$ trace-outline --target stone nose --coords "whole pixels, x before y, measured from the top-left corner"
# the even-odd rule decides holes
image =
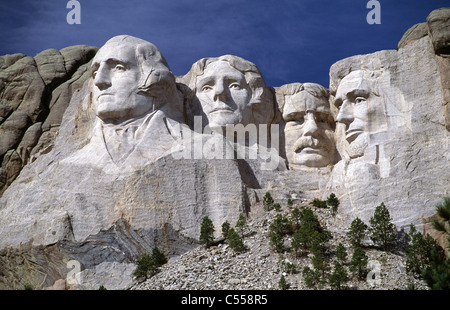
[[[313,136],[318,130],[318,126],[316,121],[315,114],[311,112],[308,112],[305,116],[305,123],[303,129],[303,135],[306,136]]]
[[[226,88],[223,82],[219,82],[214,85],[213,101],[225,101],[225,100],[228,96],[226,90]]]
[[[97,71],[95,75],[94,81],[94,85],[100,89],[100,90],[105,89],[111,86],[111,79],[109,74],[105,67],[101,66],[100,66]]]
[[[338,122],[343,123],[347,125],[351,123],[354,120],[353,105],[349,100],[344,100],[344,101],[340,108],[339,107],[339,112],[336,119],[337,121]]]

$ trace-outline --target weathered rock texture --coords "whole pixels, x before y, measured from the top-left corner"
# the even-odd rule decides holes
[[[51,146],[58,129],[64,112],[67,107],[74,90],[81,87],[83,83],[90,75],[87,64],[97,51],[95,47],[80,45],[65,48],[60,51],[53,49],[45,50],[34,57],[18,54],[0,56],[0,194],[11,184],[18,175],[22,167],[34,158],[41,152],[46,153]]]
[[[70,47],[62,50],[46,50],[33,58],[20,54],[0,56],[0,145],[2,166],[0,174],[3,194],[0,203],[0,288],[21,288],[27,283],[39,288],[57,287],[75,273],[81,280],[74,287],[97,288],[99,284],[111,288],[126,288],[132,283],[136,259],[157,245],[168,257],[182,254],[199,245],[200,224],[204,215],[212,219],[218,238],[223,221],[235,223],[240,214],[258,212],[263,195],[269,190],[277,202],[284,204],[290,199],[296,202],[326,197],[333,191],[338,197],[341,205],[327,228],[342,233],[356,216],[367,222],[377,205],[384,202],[399,230],[412,223],[421,228],[424,219],[434,214],[436,204],[450,194],[449,137],[450,68],[448,55],[448,8],[431,12],[426,24],[416,26],[405,35],[397,49],[350,57],[334,64],[330,69],[329,102],[326,111],[336,121],[326,128],[333,129],[338,162],[326,163],[324,167],[300,167],[291,171],[285,163],[285,119],[303,124],[304,109],[297,110],[295,119],[288,115],[282,115],[283,107],[278,101],[280,88],[266,87],[258,70],[250,66],[249,75],[258,73],[256,79],[245,79],[246,66],[235,60],[232,67],[213,74],[215,84],[201,85],[206,94],[213,88],[226,104],[226,96],[241,100],[243,106],[249,104],[262,116],[257,106],[274,102],[269,119],[280,128],[279,137],[272,135],[272,139],[280,142],[276,169],[264,169],[259,159],[184,157],[185,144],[168,154],[160,153],[153,158],[145,156],[159,147],[165,151],[167,141],[177,141],[172,120],[192,125],[195,112],[187,106],[197,94],[195,89],[184,83],[185,77],[175,79],[155,47],[143,42],[141,58],[152,64],[142,70],[135,68],[136,79],[125,84],[135,87],[137,80],[145,82],[138,90],[147,93],[140,99],[154,102],[153,110],[145,119],[158,120],[156,129],[164,133],[164,138],[146,141],[143,148],[128,145],[130,152],[139,151],[129,165],[118,166],[98,160],[108,158],[108,149],[96,148],[101,145],[115,146],[98,127],[116,124],[98,111],[104,102],[114,103],[110,97],[92,96],[115,86],[111,78],[126,68],[120,63],[112,65],[105,55],[119,51],[114,44],[97,53],[94,66],[89,62],[98,49],[85,46]],[[207,142],[225,141],[220,135],[196,132],[191,138],[206,137]],[[318,118],[321,111],[315,110],[314,122],[307,120],[310,126],[322,126]],[[109,133],[113,138],[115,130],[136,130],[126,125],[112,128]],[[258,85],[264,87],[255,103],[248,99],[258,91]],[[234,137],[227,137],[227,146],[234,145]],[[355,86],[359,87],[356,93],[344,88]],[[243,149],[249,152],[255,145],[250,144]],[[128,54],[124,52],[118,56],[134,55],[131,48]],[[301,100],[313,100],[312,96],[303,96]],[[303,130],[302,135],[311,134],[315,131]],[[314,148],[316,142],[312,139],[309,147]],[[142,76],[146,69],[149,76]],[[349,107],[357,107],[350,113]]]

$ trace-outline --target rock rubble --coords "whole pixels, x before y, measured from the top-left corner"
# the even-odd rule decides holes
[[[295,257],[292,253],[286,252],[281,254],[274,251],[269,244],[269,226],[278,213],[288,215],[292,211],[285,206],[282,211],[263,211],[262,206],[250,214],[247,220],[248,228],[244,240],[246,251],[237,254],[225,241],[208,248],[201,246],[179,256],[170,258],[168,263],[161,267],[157,274],[143,282],[133,284],[129,289],[136,290],[278,290],[280,277],[284,275],[289,285],[289,289],[300,290],[313,289],[306,285],[301,272],[306,265],[312,268],[311,260],[312,254],[301,257]],[[346,285],[351,289],[358,290],[406,290],[410,284],[414,284],[415,289],[424,290],[428,289],[425,283],[415,279],[405,271],[405,253],[400,251],[390,253],[367,247],[365,251],[370,260],[378,261],[381,271],[373,276],[373,281],[360,281],[353,277]],[[329,242],[330,253],[334,253],[337,243],[342,242],[346,248],[349,259],[353,251],[346,236],[344,231],[331,231],[333,237]],[[329,229],[327,225],[333,223],[333,217],[329,209],[313,209],[322,225]],[[289,262],[297,265],[297,273],[293,274],[287,273],[283,266],[282,262]],[[336,261],[335,255],[329,254],[330,267],[333,268]],[[319,289],[331,289],[327,284]],[[346,265],[347,273],[351,273]],[[290,239],[285,242],[290,244]]]

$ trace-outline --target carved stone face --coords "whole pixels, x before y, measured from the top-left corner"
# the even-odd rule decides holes
[[[324,167],[333,163],[335,155],[335,147],[333,127],[334,127],[333,120],[330,113],[329,102],[324,98],[317,98],[306,91],[301,91],[287,98],[285,104],[283,111],[283,117],[286,123],[285,130],[286,154],[290,168],[295,169],[303,166],[312,167]]]
[[[141,76],[141,69],[137,63],[135,48],[132,44],[124,44],[106,44],[99,50],[94,59],[92,64],[94,83],[93,98],[94,108],[97,116],[103,120],[116,119],[125,119],[139,116],[149,111],[152,107],[153,98],[142,93],[138,93],[138,86]]]
[[[197,96],[201,104],[203,110],[208,119],[210,127],[223,127],[228,124],[248,124],[247,106],[250,101],[252,93],[246,81],[244,74],[234,68],[224,61],[216,61],[209,64],[202,75],[198,76],[196,87]]]
[[[362,156],[368,140],[368,134],[384,130],[386,130],[386,123],[383,110],[383,105],[378,96],[374,95],[368,82],[365,78],[363,70],[358,70],[352,72],[342,79],[336,93],[335,105],[339,110],[337,117],[337,122],[345,125],[345,139],[348,144],[347,150],[348,154],[351,158]]]

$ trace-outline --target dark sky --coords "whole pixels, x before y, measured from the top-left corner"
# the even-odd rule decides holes
[[[381,7],[381,25],[369,25],[365,19],[370,10],[366,7],[368,0],[336,0],[332,1],[314,0],[164,0],[78,0],[81,6],[81,24],[69,25],[66,20],[68,0],[0,0],[0,55],[18,53],[34,56],[41,51],[50,48],[60,49],[71,45],[84,44],[101,47],[108,39],[116,35],[129,34],[153,43],[161,50],[175,75],[184,75],[199,58],[232,54],[243,57],[257,65],[269,86],[278,86],[294,82],[316,82],[328,87],[328,75],[330,66],[336,61],[353,55],[370,53],[386,49],[395,49],[404,32],[416,23],[425,22],[427,15],[434,9],[450,6],[448,0],[379,0]]]

